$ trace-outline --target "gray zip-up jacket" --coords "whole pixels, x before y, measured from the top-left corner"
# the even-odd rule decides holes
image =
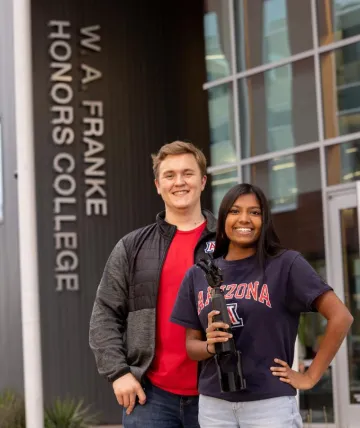
[[[150,366],[154,357],[155,348],[156,314],[157,295],[160,276],[165,257],[176,231],[176,227],[167,223],[164,219],[165,211],[157,215],[156,223],[134,231],[125,236],[118,242],[107,261],[97,293],[90,322],[89,342],[95,357],[99,373],[104,376],[111,382],[123,375],[130,372],[140,381]],[[203,210],[207,225],[198,242],[194,252],[194,263],[213,251],[215,238],[216,220],[210,211]]]

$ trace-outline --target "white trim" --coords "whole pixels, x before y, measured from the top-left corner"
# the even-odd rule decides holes
[[[234,114],[233,121],[233,132],[235,147],[236,159],[239,160],[241,159],[241,133],[240,126],[241,126],[240,122],[239,103],[238,86],[238,82],[234,80],[233,85],[233,116]]]
[[[203,88],[204,90],[224,84],[236,79],[240,79],[268,71],[272,69],[287,65],[294,62],[312,57],[317,55],[326,53],[355,43],[360,42],[360,34],[341,40],[337,41],[327,45],[320,46],[314,46],[314,48],[282,59],[281,60],[268,63],[237,73],[227,76],[223,78],[204,83]],[[316,34],[317,44],[318,45],[318,34]],[[317,29],[317,22],[316,27]]]
[[[236,169],[238,165],[238,162],[234,162],[232,163],[224,164],[211,166],[207,168],[207,173],[209,174],[227,172],[227,170]]]
[[[239,105],[238,86],[238,81],[234,79],[232,88],[233,92],[233,110],[232,127],[233,135],[235,146],[235,152],[236,160],[241,159],[240,140],[241,140],[240,133],[240,126]],[[232,65],[232,69],[233,73],[236,73],[237,67],[237,57],[236,46],[235,27],[234,4],[234,0],[230,0],[229,5],[230,34],[231,42],[231,53],[233,62]],[[241,178],[241,168],[237,167],[238,182]]]
[[[360,112],[360,107],[356,107],[358,108],[355,108],[339,110],[336,113],[337,117],[347,116],[357,114]],[[358,84],[359,87],[360,83],[360,81]]]
[[[339,193],[331,198],[328,203],[329,209],[329,234],[331,242],[331,264],[329,267],[331,274],[331,280],[334,290],[342,301],[344,301],[344,279],[343,275],[344,269],[342,257],[341,227],[339,214],[342,209],[355,208],[357,204],[356,197],[355,184],[352,192],[348,191],[345,193]],[[349,399],[349,388],[347,342],[347,337],[341,345],[334,360],[334,405],[336,426],[353,427],[352,422],[358,419],[360,406],[350,404]]]
[[[344,90],[354,88],[360,86],[360,81],[356,81],[356,82],[347,83],[345,84],[337,85],[337,90]],[[343,109],[342,111],[344,111]]]
[[[353,133],[339,136],[329,139],[324,140],[324,142],[323,142],[325,147],[337,144],[339,144],[356,140],[356,139],[360,139],[360,132],[357,132]]]
[[[234,0],[228,0],[228,10],[230,29],[229,27],[230,35],[230,41],[231,59],[232,63],[231,64],[231,73],[233,76],[236,72],[237,68],[237,63],[236,46],[235,41],[236,37],[235,36],[234,5]]]
[[[350,183],[339,184],[325,187],[327,198],[328,200],[332,198],[337,196],[338,194],[353,193],[356,185],[356,182],[348,182]]]
[[[222,78],[211,81],[204,84],[203,85],[203,90],[207,90],[212,88],[218,86],[232,82],[234,79],[234,75],[230,75]]]
[[[244,159],[239,162],[242,166],[266,161],[271,160],[277,157],[281,157],[299,153],[316,149],[319,149],[321,145],[320,141],[306,144],[277,151],[267,153],[259,155]]]
[[[356,198],[357,208],[358,226],[358,241],[360,245],[360,182],[358,181],[356,181]],[[359,252],[360,254],[360,250],[359,248]]]
[[[234,168],[240,165],[240,167],[257,163],[271,160],[278,157],[288,156],[294,154],[302,153],[308,151],[319,149],[322,147],[327,148],[327,147],[348,142],[354,141],[360,138],[360,132],[355,132],[357,133],[348,134],[321,141],[314,142],[308,143],[302,145],[281,150],[267,153],[243,159],[239,161],[225,164],[210,166],[207,168],[207,172],[210,173],[218,172],[225,169]],[[325,163],[326,166],[326,160]]]
[[[31,9],[30,0],[12,0],[13,7],[12,11],[13,19],[15,103],[16,148],[18,177],[17,181],[18,193],[19,238],[20,258],[21,304],[23,352],[24,376],[24,386],[27,428],[40,428],[44,426],[43,404],[40,317],[38,281],[38,260],[36,208],[35,171],[34,156],[33,111],[31,44]]]
[[[320,46],[316,49],[318,53],[322,54],[323,53],[341,48],[355,43],[360,42],[360,34],[354,36],[337,41],[327,45]]]
[[[228,83],[235,79],[239,79],[251,76],[255,74],[262,73],[275,68],[281,67],[300,60],[310,58],[314,55],[315,51],[313,49],[304,52],[281,59],[281,60],[268,63],[240,72],[236,73],[235,75],[231,75],[221,79],[214,80],[210,82],[203,84],[203,89],[206,90],[213,87],[226,83]]]

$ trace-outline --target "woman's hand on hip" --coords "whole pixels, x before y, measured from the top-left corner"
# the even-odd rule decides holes
[[[307,372],[303,373],[298,373],[300,372],[295,371],[284,361],[276,358],[274,361],[281,366],[273,367],[269,368],[271,369],[273,375],[278,377],[281,382],[287,383],[291,385],[296,389],[302,390],[306,390],[310,389],[315,385],[315,381],[309,376]]]

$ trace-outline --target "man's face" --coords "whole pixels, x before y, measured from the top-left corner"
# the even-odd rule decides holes
[[[195,207],[200,201],[200,196],[206,184],[206,176],[202,176],[198,165],[195,158],[192,154],[182,154],[180,155],[169,155],[160,163],[158,176],[155,180],[155,184],[157,188],[158,193],[164,201],[166,208],[172,210],[184,210]]]

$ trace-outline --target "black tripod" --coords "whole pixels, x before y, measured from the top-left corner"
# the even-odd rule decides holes
[[[246,381],[243,376],[241,358],[241,353],[236,349],[234,339],[230,337],[227,342],[215,343],[215,359],[222,392],[232,392],[242,390],[246,388]],[[231,321],[228,313],[225,299],[221,287],[223,280],[221,269],[216,266],[211,259],[206,260],[202,259],[197,264],[205,273],[208,284],[212,289],[212,309],[220,312],[214,318],[214,322],[222,322],[229,325],[230,329],[221,329],[231,334]]]

